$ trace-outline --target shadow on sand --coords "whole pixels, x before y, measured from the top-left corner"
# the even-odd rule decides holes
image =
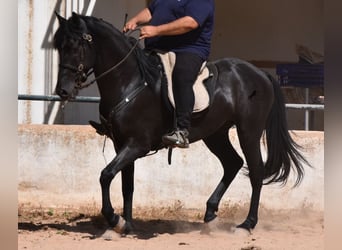
[[[98,215],[93,217],[85,218],[76,218],[63,222],[55,221],[57,222],[44,222],[40,223],[28,222],[18,222],[18,230],[30,231],[33,232],[41,230],[47,230],[51,229],[60,231],[62,233],[78,233],[85,234],[84,238],[96,239],[100,237],[109,229],[104,219]],[[188,233],[196,231],[203,233],[209,233],[208,224],[200,222],[195,222],[180,220],[159,220],[153,219],[149,220],[133,219],[133,230],[130,235],[133,235],[136,239],[148,240],[162,234],[167,234]],[[217,222],[213,225],[215,230],[225,231],[229,232],[235,225],[231,223],[221,222]]]

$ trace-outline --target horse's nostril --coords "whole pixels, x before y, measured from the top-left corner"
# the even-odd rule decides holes
[[[57,93],[62,99],[66,99],[69,95],[67,91],[63,89],[58,89]]]

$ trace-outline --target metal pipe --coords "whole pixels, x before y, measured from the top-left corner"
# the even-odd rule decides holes
[[[311,110],[324,110],[324,105],[320,104],[285,104],[286,108],[292,109],[296,109]]]
[[[310,115],[310,111],[306,109],[305,112],[305,130],[308,131],[309,129],[310,121],[309,123]],[[309,104],[309,88],[305,88],[305,103],[308,104]]]
[[[33,95],[19,94],[18,96],[18,100],[22,100],[41,101],[62,101],[62,100],[59,96],[55,95]],[[100,97],[81,96],[76,96],[75,99],[68,101],[71,102],[78,102],[95,103],[99,103],[100,101]]]
[[[35,95],[19,94],[18,96],[18,100],[23,100],[42,101],[62,101],[60,97],[56,95]],[[286,108],[293,109],[316,110],[324,110],[324,105],[320,104],[285,104]],[[100,97],[81,96],[77,96],[74,100],[70,100],[70,102],[82,102],[95,103],[99,103],[100,101]]]

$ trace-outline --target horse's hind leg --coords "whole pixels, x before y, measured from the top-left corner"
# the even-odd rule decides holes
[[[245,221],[241,224],[236,227],[243,228],[249,231],[255,227],[257,223],[258,219],[258,211],[261,191],[264,174],[264,167],[261,154],[260,147],[260,140],[262,132],[262,128],[258,130],[256,127],[241,128],[241,126],[237,128],[240,144],[246,159],[249,171],[249,175],[252,188],[252,193],[250,207],[248,215]],[[253,124],[252,122],[248,125]]]
[[[241,168],[243,164],[243,160],[237,153],[233,147],[229,139],[227,130],[221,130],[203,140],[212,153],[216,155],[222,164],[224,169],[224,174],[218,185],[213,193],[210,197],[207,202],[207,206],[204,221],[209,222],[216,218],[216,214],[214,213],[218,211],[219,202],[238,172]]]

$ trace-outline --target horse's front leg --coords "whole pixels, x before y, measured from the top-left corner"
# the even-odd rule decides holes
[[[132,205],[133,201],[134,183],[134,163],[130,164],[121,171],[122,185],[123,205],[123,216],[126,221],[126,232],[128,232],[132,230]]]
[[[135,147],[131,144],[128,144],[121,148],[121,149],[111,163],[110,163],[102,170],[100,180],[102,195],[102,209],[101,211],[108,223],[116,232],[121,233],[126,233],[129,228],[124,219],[119,215],[115,214],[111,203],[110,196],[110,185],[113,179],[120,170],[126,171],[125,168],[130,168],[136,159],[145,155],[148,151],[147,152],[139,147]]]

